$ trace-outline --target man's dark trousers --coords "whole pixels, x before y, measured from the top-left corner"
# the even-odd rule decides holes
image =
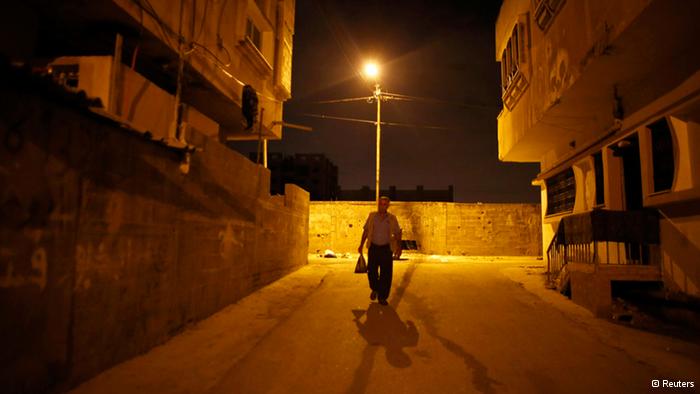
[[[392,251],[389,244],[380,246],[371,243],[368,253],[368,276],[370,289],[377,293],[379,299],[384,300],[388,299],[391,287],[393,268],[393,262]]]

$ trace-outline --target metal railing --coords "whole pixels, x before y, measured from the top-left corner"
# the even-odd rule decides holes
[[[659,245],[659,225],[658,216],[655,211],[618,211],[596,210],[588,212],[567,216],[562,219],[552,240],[547,248],[548,276],[550,283],[556,279],[564,268],[569,262],[596,264],[642,265],[658,264],[660,260]]]

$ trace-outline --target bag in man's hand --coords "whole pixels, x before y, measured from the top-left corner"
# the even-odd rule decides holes
[[[356,264],[355,271],[353,272],[361,274],[366,273],[367,273],[367,265],[364,257],[361,253]]]

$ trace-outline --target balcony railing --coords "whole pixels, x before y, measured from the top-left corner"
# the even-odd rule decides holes
[[[556,279],[567,263],[609,264],[628,265],[651,265],[660,263],[660,256],[658,247],[659,241],[659,220],[657,212],[648,210],[636,211],[623,211],[595,210],[589,212],[567,216],[562,219],[556,233],[547,250],[548,268],[548,275],[550,283]]]
[[[508,82],[504,89],[502,96],[503,103],[508,110],[512,111],[529,84],[527,78],[523,74],[523,72],[518,69],[514,74],[508,77]]]

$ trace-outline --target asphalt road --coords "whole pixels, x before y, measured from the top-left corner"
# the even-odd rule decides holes
[[[76,389],[75,393],[495,393],[622,393],[655,392],[651,380],[692,381],[695,389],[676,389],[672,392],[693,392],[700,383],[700,346],[674,338],[641,331],[596,318],[558,294],[542,288],[542,260],[529,259],[441,259],[414,256],[395,264],[394,283],[387,307],[370,301],[366,277],[352,273],[353,260],[314,259],[309,265],[190,328],[163,345],[107,371]]]

